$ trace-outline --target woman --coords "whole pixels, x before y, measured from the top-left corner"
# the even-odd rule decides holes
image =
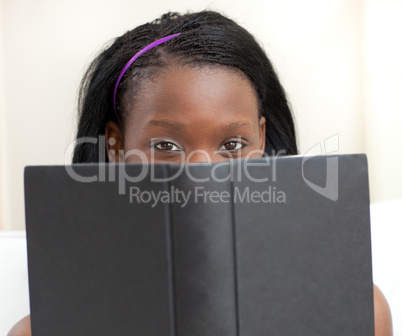
[[[182,15],[168,13],[155,21],[136,28],[113,41],[91,64],[82,81],[79,100],[80,116],[77,135],[77,139],[94,138],[105,135],[107,155],[103,158],[98,144],[87,141],[79,141],[74,153],[73,162],[134,162],[147,160],[153,162],[191,162],[218,161],[241,157],[258,157],[264,154],[298,154],[293,119],[284,91],[272,66],[265,53],[248,32],[229,19],[215,12],[205,11],[197,13]],[[375,317],[376,335],[392,335],[392,330],[390,313],[385,298],[374,285]],[[13,328],[9,335],[30,335],[30,322],[28,316]]]

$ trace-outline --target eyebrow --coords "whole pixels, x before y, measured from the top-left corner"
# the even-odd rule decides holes
[[[148,124],[144,127],[146,129],[151,127],[151,126],[167,128],[172,129],[177,129],[182,132],[186,132],[185,125],[179,122],[172,122],[164,119],[160,119],[158,120],[150,120]]]
[[[185,133],[186,132],[186,128],[184,124],[179,122],[174,122],[164,119],[159,119],[157,120],[150,120],[148,124],[144,127],[146,129],[152,127],[160,127],[172,129],[176,129],[180,131]],[[222,132],[226,132],[228,133],[233,132],[239,129],[240,128],[253,128],[253,127],[250,123],[244,122],[231,122],[221,125],[219,125],[219,127]]]
[[[225,132],[229,132],[227,133],[233,132],[239,129],[239,128],[243,128],[245,127],[250,128],[254,127],[249,123],[243,122],[230,122],[219,127]]]

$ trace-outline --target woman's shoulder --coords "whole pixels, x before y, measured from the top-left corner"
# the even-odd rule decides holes
[[[374,304],[375,326],[375,336],[390,336],[393,334],[392,329],[392,321],[391,314],[389,306],[385,297],[378,287],[375,284],[373,288],[374,294]]]
[[[7,335],[8,336],[31,336],[31,326],[30,315],[28,315],[17,322]]]

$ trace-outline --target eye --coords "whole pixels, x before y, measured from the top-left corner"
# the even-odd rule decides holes
[[[173,143],[168,141],[161,141],[154,144],[154,147],[160,150],[167,151],[180,151],[181,149],[180,147]]]
[[[245,144],[239,141],[233,140],[231,140],[227,142],[220,147],[219,150],[228,151],[234,151],[242,149],[245,145]]]

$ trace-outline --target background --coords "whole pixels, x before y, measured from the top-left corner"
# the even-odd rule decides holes
[[[185,0],[164,1],[160,0],[141,1],[109,0],[98,1],[72,0],[0,0],[0,229],[24,229],[23,168],[27,165],[63,164],[70,162],[71,152],[67,148],[74,138],[76,123],[76,104],[79,82],[88,64],[107,41],[138,25],[152,20],[168,11],[196,11],[208,8],[220,11],[235,20],[257,37],[275,66],[292,104],[297,127],[300,153],[314,152],[323,153],[335,150],[339,153],[367,153],[369,162],[371,197],[372,202],[402,197],[401,159],[402,93],[402,0],[284,0],[246,1],[234,0],[210,1],[194,0],[191,5]],[[325,148],[325,139],[337,140],[335,148]]]

